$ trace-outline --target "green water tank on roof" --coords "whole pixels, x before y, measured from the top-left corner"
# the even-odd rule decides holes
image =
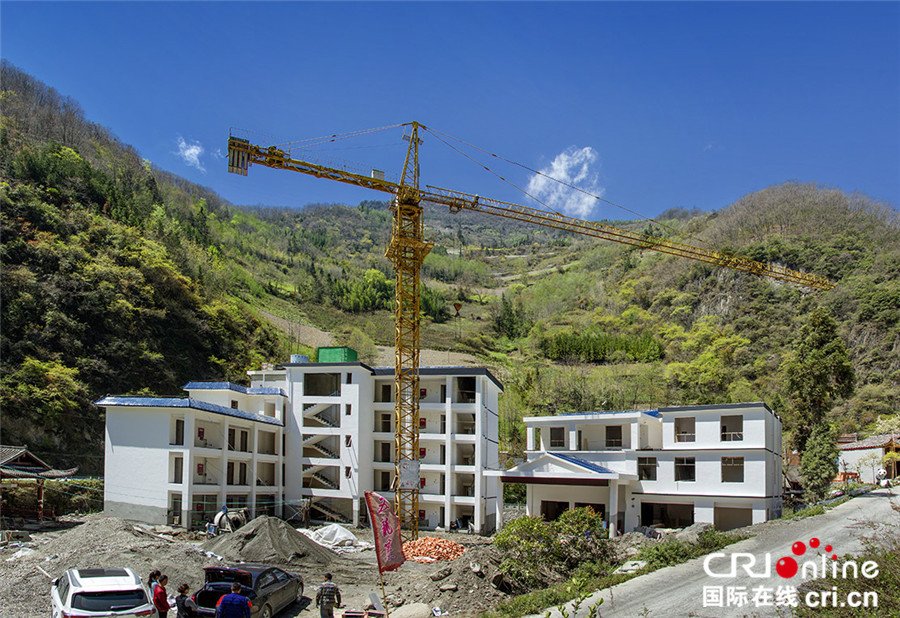
[[[319,363],[352,362],[357,362],[358,358],[357,352],[353,349],[348,347],[319,347],[317,351],[317,359]]]

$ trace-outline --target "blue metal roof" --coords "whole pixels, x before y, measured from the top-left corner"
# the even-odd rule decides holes
[[[548,452],[548,454],[568,462],[596,473],[605,474],[616,474],[614,471],[599,465],[579,458],[574,456],[557,452]]]
[[[620,414],[626,414],[639,413],[658,418],[660,414],[658,410],[621,410],[617,411],[591,411],[567,413],[559,416],[575,416],[600,415],[607,414],[611,415]]]
[[[124,397],[108,396],[93,403],[98,406],[107,407],[121,406],[128,407],[171,407],[196,409],[262,423],[283,426],[282,422],[274,418],[239,409],[235,409],[189,398]]]
[[[183,386],[183,390],[230,390],[248,395],[279,395],[287,398],[286,392],[283,389],[275,387],[247,387],[229,382],[190,382]]]

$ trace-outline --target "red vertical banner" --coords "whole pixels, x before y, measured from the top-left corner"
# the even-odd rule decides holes
[[[400,535],[400,526],[399,521],[390,504],[386,499],[374,492],[365,492],[365,498],[373,533],[376,549],[379,571],[383,572],[395,570],[405,562]]]

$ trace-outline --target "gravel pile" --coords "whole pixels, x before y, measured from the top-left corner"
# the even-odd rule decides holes
[[[442,561],[432,565],[405,564],[397,571],[385,576],[399,588],[388,594],[389,601],[400,602],[404,605],[414,603],[425,603],[432,607],[440,607],[442,611],[449,611],[453,616],[472,615],[477,616],[484,610],[509,597],[506,585],[499,571],[499,555],[490,545],[469,546],[461,557],[451,561]]]
[[[84,523],[61,533],[46,536],[34,545],[32,553],[9,560],[15,552],[11,549],[0,553],[0,614],[10,618],[46,615],[50,608],[50,579],[42,573],[41,568],[53,579],[71,568],[106,568],[131,567],[145,582],[150,570],[158,569],[169,576],[169,590],[173,591],[183,581],[196,590],[204,581],[203,567],[222,563],[215,558],[210,557],[189,543],[159,538],[144,528],[120,519],[98,515],[84,517]]]
[[[286,566],[302,566],[306,567],[329,566],[342,559],[338,554],[316,543],[280,519],[266,516],[260,516],[234,532],[223,534],[202,544],[203,548],[218,555],[231,562],[247,562]]]

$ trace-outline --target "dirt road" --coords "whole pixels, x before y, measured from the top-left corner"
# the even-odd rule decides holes
[[[731,555],[739,552],[752,554],[757,561],[751,572],[760,573],[769,553],[771,570],[768,577],[750,578],[739,566],[735,577],[712,578],[704,570],[704,557],[672,567],[664,568],[592,595],[574,612],[572,604],[567,605],[568,616],[588,617],[588,609],[602,597],[603,602],[599,609],[603,617],[659,616],[668,618],[678,616],[713,617],[790,615],[789,607],[775,604],[758,606],[754,601],[754,589],[761,587],[773,590],[786,586],[796,587],[812,577],[803,577],[801,572],[787,580],[776,573],[776,563],[783,557],[794,557],[799,565],[813,558],[821,565],[820,551],[830,544],[837,555],[855,554],[863,548],[862,539],[886,531],[894,535],[900,533],[900,514],[891,508],[891,503],[900,508],[900,496],[887,490],[879,490],[855,498],[821,515],[795,521],[776,521],[757,527],[757,534],[752,538],[726,547],[722,552],[726,556],[710,560],[710,570],[717,574],[729,573],[731,566]],[[741,605],[710,606],[711,595],[704,608],[704,587],[721,587],[726,597],[729,586],[736,595],[743,586],[748,600]],[[793,555],[792,545],[801,541],[808,547],[801,558]],[[809,539],[820,539],[820,546],[817,551],[809,548]],[[557,609],[551,609],[549,615],[555,618],[564,615]]]

